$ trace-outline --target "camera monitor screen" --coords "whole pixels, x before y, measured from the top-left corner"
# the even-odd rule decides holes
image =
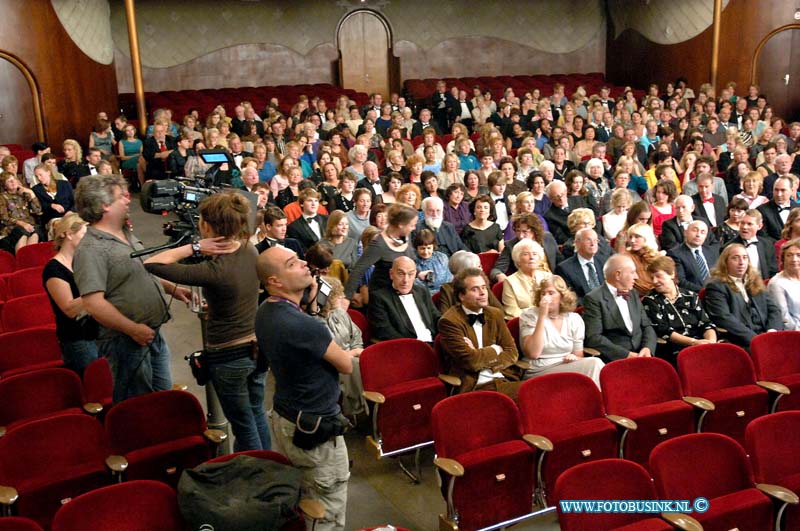
[[[227,163],[232,161],[227,153],[218,151],[216,152],[202,152],[199,154],[204,163],[208,164]]]

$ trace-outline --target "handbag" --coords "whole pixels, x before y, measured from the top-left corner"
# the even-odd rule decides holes
[[[210,370],[206,355],[204,351],[196,351],[183,358],[188,362],[192,375],[195,379],[198,385],[202,386],[206,385],[210,378]]]

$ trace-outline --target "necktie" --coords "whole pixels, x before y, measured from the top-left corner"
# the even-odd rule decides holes
[[[712,197],[710,198],[706,198],[702,199],[702,202],[705,203],[714,203],[714,198]]]
[[[697,264],[698,268],[700,272],[700,277],[702,282],[705,282],[709,274],[709,271],[704,259],[700,252],[700,249],[695,249],[695,260]]]
[[[593,263],[589,261],[586,265],[588,272],[588,281],[589,289],[593,290],[599,286],[599,281],[597,277],[597,273]]]
[[[485,318],[483,313],[479,313],[481,314],[471,314],[467,315],[468,320],[471,326],[472,326],[476,323],[474,322],[479,322],[482,324],[486,323],[485,322]]]
[[[618,290],[617,292],[617,296],[622,298],[626,301],[628,301],[630,297],[630,291]]]
[[[162,152],[166,151],[166,147],[164,142],[163,141],[159,141],[159,151]]]

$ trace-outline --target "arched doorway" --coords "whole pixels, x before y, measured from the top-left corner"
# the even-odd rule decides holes
[[[391,45],[392,47],[391,31],[387,21],[375,11],[364,9],[351,12],[344,16],[337,28],[337,40],[339,52],[340,82],[343,87],[369,93],[376,92],[388,97],[390,89]]]
[[[759,85],[761,92],[767,95],[770,104],[773,108],[776,115],[783,117],[790,121],[800,119],[800,50],[800,24],[792,24],[778,28],[763,38],[757,47],[754,55],[752,69],[752,81]]]

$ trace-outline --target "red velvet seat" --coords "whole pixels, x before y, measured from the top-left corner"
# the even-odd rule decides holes
[[[43,242],[25,246],[19,249],[16,253],[16,270],[44,266],[56,253],[52,242]]]
[[[532,512],[535,452],[523,439],[517,407],[509,397],[493,391],[478,391],[456,395],[445,399],[435,406],[432,413],[432,422],[436,454],[435,464],[441,477],[442,492],[447,502],[447,515],[440,515],[440,529],[457,529],[461,531],[472,531],[502,522],[515,523],[538,513]]]
[[[216,430],[207,430],[206,417],[198,400],[189,392],[170,390],[156,392],[130,398],[113,406],[106,416],[105,421],[106,434],[113,453],[124,456],[129,463],[126,473],[126,480],[151,479],[161,481],[175,487],[183,469],[195,466],[212,458],[212,448],[207,439],[216,437]]]
[[[360,330],[362,334],[363,345],[369,345],[371,342],[370,332],[369,328],[370,328],[365,315],[357,310],[348,308],[347,312],[351,319],[354,323]]]
[[[699,426],[699,431],[721,433],[728,435],[743,444],[746,425],[753,419],[768,414],[768,392],[757,385],[753,365],[747,352],[735,345],[724,343],[686,347],[678,356],[678,370],[684,393],[688,396],[702,397],[712,402],[715,407],[714,411],[709,411]]]
[[[433,443],[430,419],[431,411],[436,404],[447,396],[445,385],[440,378],[441,371],[438,358],[432,348],[424,342],[414,339],[394,339],[368,346],[361,354],[360,367],[365,397],[372,405],[373,433],[367,440],[377,451],[379,457],[390,457],[416,450],[416,464],[418,465],[419,449]]]
[[[618,450],[618,436],[616,427],[605,417],[600,392],[594,382],[586,376],[575,373],[557,373],[538,376],[524,382],[519,389],[518,401],[524,433],[540,435],[548,438],[554,447],[551,451],[540,453],[537,468],[537,496],[541,504],[545,500],[551,506],[556,500],[553,489],[559,476],[570,467],[592,460],[616,457]]]
[[[18,270],[10,274],[7,279],[9,298],[13,298],[42,293],[46,293],[42,281],[42,276],[43,266],[36,266]]]
[[[649,474],[641,465],[623,459],[603,459],[577,465],[564,472],[556,482],[554,495],[557,500],[656,500],[656,493]],[[665,521],[650,514],[621,512],[593,514],[578,512],[566,512],[559,505],[559,522],[561,531],[607,531],[624,529],[628,531],[666,531],[674,528]]]
[[[17,331],[0,334],[0,344],[3,348],[0,352],[0,380],[21,373],[44,368],[61,367],[63,363],[61,349],[54,328],[46,327],[35,327]]]
[[[522,351],[520,339],[520,328],[519,317],[516,317],[506,322],[506,324],[508,329],[514,340],[519,353],[522,358]]]
[[[99,531],[103,530],[126,531],[185,531],[187,527],[180,513],[176,494],[171,488],[157,481],[139,480],[100,488],[77,497],[60,509],[55,515],[51,531]]]
[[[678,376],[673,367],[667,362],[658,358],[630,358],[612,362],[603,367],[600,374],[603,401],[608,414],[619,415],[629,418],[637,424],[637,430],[629,430],[622,446],[623,456],[647,468],[651,450],[658,444],[670,438],[695,432],[695,416],[692,406],[683,401],[683,394]]]
[[[488,276],[497,261],[499,257],[499,253],[493,252],[484,252],[478,254],[481,263],[481,267],[484,273]]]
[[[14,255],[9,252],[4,250],[0,250],[0,274],[4,274],[12,272],[15,270],[15,259]]]
[[[113,376],[110,369],[110,366],[106,358],[101,357],[90,363],[85,369],[83,375],[83,384],[87,402],[99,403],[106,411],[112,406],[113,400]]]
[[[104,462],[109,455],[100,423],[88,415],[61,415],[26,423],[11,431],[0,439],[0,486],[13,487],[19,495],[14,508],[17,514],[31,518],[44,527],[48,526],[54,514],[65,501],[97,488],[110,484],[113,479]]]
[[[33,295],[29,295],[12,299],[5,302],[1,318],[2,320],[2,328],[4,332],[10,332],[29,328],[47,326],[55,326],[55,316],[49,301],[47,294],[43,293]]]
[[[81,413],[85,403],[81,381],[73,371],[63,368],[47,368],[20,374],[0,380],[0,431],[11,431],[21,425],[36,419],[57,415]],[[87,404],[87,411],[99,412],[96,408]]]
[[[491,287],[492,294],[496,297],[498,301],[502,302],[503,289],[504,281],[500,281],[496,283]]]
[[[751,354],[757,379],[761,381],[771,381],[784,385],[790,390],[790,394],[777,396],[772,411],[800,410],[800,331],[778,331],[757,335],[751,343]]]
[[[4,518],[0,518],[0,531],[43,531],[41,526],[38,525],[35,521],[22,517],[8,517]]]
[[[696,433],[675,438],[658,445],[650,455],[650,468],[658,495],[661,499],[694,500],[700,497],[708,500],[708,509],[705,513],[694,512],[693,516],[702,524],[705,531],[726,531],[737,527],[741,530],[767,530],[773,527],[773,506],[769,497],[756,488],[752,469],[742,446],[730,437],[715,433]]]

